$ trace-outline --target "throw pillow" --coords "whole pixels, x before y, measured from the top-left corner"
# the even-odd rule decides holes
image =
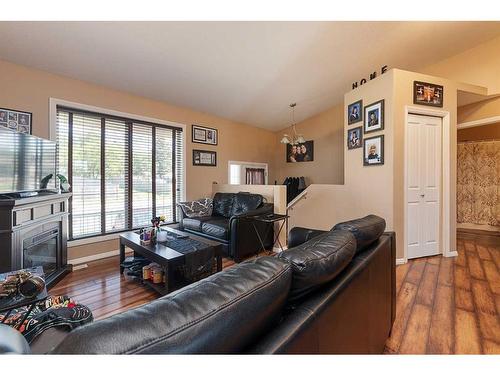
[[[212,215],[213,204],[213,200],[210,198],[203,198],[198,200],[186,202],[179,202],[178,205],[182,210],[185,216],[189,218],[201,217],[210,216]]]

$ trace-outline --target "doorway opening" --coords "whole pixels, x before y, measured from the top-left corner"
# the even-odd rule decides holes
[[[500,122],[489,123],[488,118],[483,121],[477,121],[472,124],[468,123],[458,124],[457,131],[457,230],[461,232],[474,232],[478,234],[485,232],[500,233]]]
[[[239,161],[228,161],[228,183],[235,185],[268,185],[268,164],[266,163],[247,162]]]

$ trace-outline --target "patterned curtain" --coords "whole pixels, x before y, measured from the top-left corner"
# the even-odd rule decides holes
[[[457,219],[458,223],[464,223],[485,224],[495,226],[500,226],[500,141],[484,141],[482,142],[470,142],[458,144],[457,161]]]
[[[265,169],[257,168],[246,168],[246,184],[251,185],[264,185],[265,183]]]

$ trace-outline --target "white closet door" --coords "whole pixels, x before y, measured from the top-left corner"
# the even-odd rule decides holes
[[[441,167],[442,143],[441,139],[442,129],[442,118],[416,115],[409,115],[408,119],[407,160],[407,240],[408,258],[413,258],[434,255],[441,252],[439,248],[440,224]]]

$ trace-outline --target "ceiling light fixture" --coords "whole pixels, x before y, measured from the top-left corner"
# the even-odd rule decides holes
[[[294,113],[295,111],[296,103],[292,103],[289,105],[291,109],[291,121],[292,125],[291,125],[293,133],[291,136],[287,134],[284,134],[284,135],[280,141],[280,143],[285,144],[297,145],[303,143],[305,143],[305,140],[302,134],[298,134],[296,130],[296,126]]]

